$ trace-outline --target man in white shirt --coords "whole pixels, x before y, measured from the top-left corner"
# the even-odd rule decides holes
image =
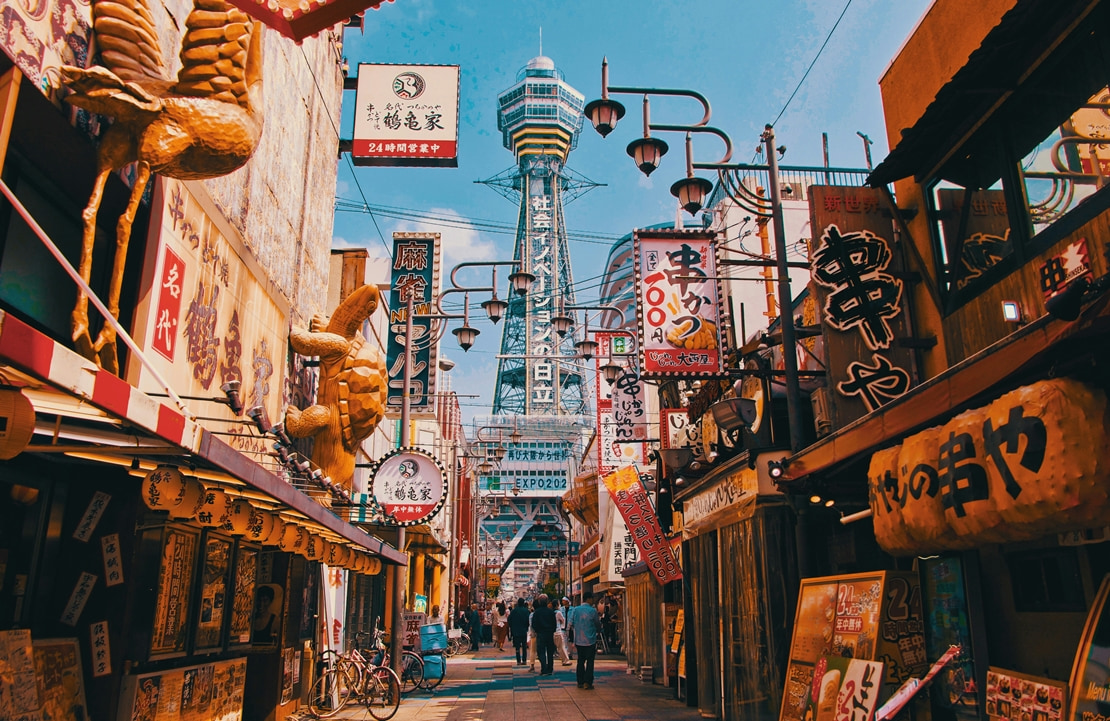
[[[570,599],[564,596],[561,601],[561,605],[555,610],[556,624],[556,630],[554,636],[555,640],[556,650],[562,660],[562,665],[567,666],[571,664],[568,648],[566,629],[566,615],[570,605]]]

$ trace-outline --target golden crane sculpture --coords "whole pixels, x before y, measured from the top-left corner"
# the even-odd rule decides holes
[[[151,172],[182,180],[217,178],[243,166],[255,152],[262,132],[262,76],[261,25],[224,0],[196,0],[186,21],[180,54],[182,66],[175,81],[167,77],[154,20],[145,0],[95,0],[93,7],[94,27],[102,65],[85,69],[69,66],[62,68],[63,82],[74,92],[65,99],[74,105],[115,118],[101,139],[97,157],[98,175],[83,215],[84,229],[79,271],[87,283],[90,278],[98,212],[107,178],[114,171],[136,161],[137,173],[128,203],[117,224],[115,252],[106,306],[117,319],[129,238],[135,214]],[[106,322],[94,342],[89,335],[88,298],[80,290],[71,323],[76,350],[115,374],[119,373],[115,329]]]

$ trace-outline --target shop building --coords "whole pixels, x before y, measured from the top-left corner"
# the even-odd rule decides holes
[[[335,600],[352,579],[378,577],[384,565],[404,563],[405,555],[352,524],[348,491],[316,474],[310,442],[282,436],[286,406],[307,407],[315,401],[317,365],[289,349],[289,327],[307,328],[314,314],[334,311],[328,297],[333,192],[336,164],[335,133],[343,79],[332,33],[297,44],[261,28],[264,127],[252,160],[232,174],[205,181],[153,177],[135,210],[120,297],[119,320],[136,345],[118,344],[118,376],[75,352],[69,321],[79,288],[48,249],[44,236],[76,267],[82,239],[82,213],[97,174],[96,145],[107,120],[62,102],[59,66],[91,64],[89,6],[51,2],[41,16],[5,5],[5,25],[24,27],[23,35],[8,34],[0,58],[0,152],[5,188],[0,275],[0,359],[8,445],[0,465],[0,703],[0,716],[46,711],[54,718],[190,718],[240,714],[247,719],[280,719],[298,710],[309,689],[316,654],[341,642],[334,626],[321,627],[320,618],[336,619]],[[126,206],[135,175],[127,169],[108,175],[97,221],[90,288],[97,297],[108,296],[117,221]],[[169,2],[151,13],[169,59],[174,57],[189,4]],[[73,11],[73,23],[51,25]],[[94,338],[102,322],[92,310]],[[62,683],[41,681],[48,671]]]

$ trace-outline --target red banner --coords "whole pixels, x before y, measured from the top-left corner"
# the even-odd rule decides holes
[[[682,579],[682,573],[669,544],[663,534],[655,511],[634,467],[627,466],[603,477],[603,481],[626,523],[628,529],[641,553],[641,557],[647,564],[653,575],[660,584]]]

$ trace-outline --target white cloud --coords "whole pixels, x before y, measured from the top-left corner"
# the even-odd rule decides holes
[[[393,227],[393,231],[402,232],[424,232],[441,233],[442,266],[446,268],[454,267],[458,262],[493,260],[497,249],[492,241],[484,240],[478,231],[463,216],[453,209],[431,208],[426,211],[431,216],[444,217],[448,220],[443,223],[433,221],[402,221]]]

